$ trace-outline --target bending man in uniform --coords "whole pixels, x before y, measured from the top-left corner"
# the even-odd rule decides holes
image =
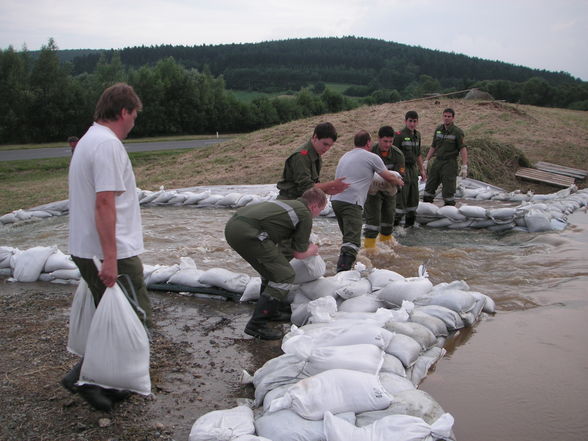
[[[143,266],[139,256],[144,250],[141,217],[134,173],[128,154],[121,140],[125,139],[134,126],[138,111],[142,110],[142,103],[131,86],[123,83],[118,83],[106,89],[97,103],[94,117],[95,121],[76,146],[69,171],[69,251],[82,276],[91,291],[96,305],[100,302],[106,288],[114,286],[120,274],[130,276],[120,280],[129,293],[134,289],[141,307],[146,314],[150,324],[151,307],[144,281]],[[110,410],[114,402],[129,395],[116,391],[88,385],[76,386],[82,364],[81,360],[62,380],[62,385],[73,393],[77,392],[97,410]],[[96,255],[102,262],[102,270],[98,271],[92,259]]]
[[[345,176],[350,185],[345,191],[331,198],[331,203],[337,219],[339,227],[343,235],[343,240],[337,265],[337,272],[350,270],[356,259],[360,247],[363,219],[363,208],[371,184],[374,178],[374,173],[378,173],[384,180],[401,187],[403,182],[399,174],[388,170],[381,157],[371,152],[371,136],[367,131],[361,130],[354,137],[354,149],[345,153],[340,159],[336,171],[336,177]]]
[[[301,259],[318,254],[318,245],[309,242],[314,217],[318,216],[328,203],[325,193],[317,188],[310,188],[300,198],[293,200],[273,200],[240,208],[227,223],[225,229],[225,237],[229,245],[259,273],[262,279],[266,281],[252,316],[245,328],[245,333],[254,337],[266,340],[281,339],[282,333],[268,326],[268,322],[274,320],[279,314],[280,303],[286,300],[288,293],[295,278],[295,272],[289,262],[290,258],[284,254],[279,244],[288,240],[295,258]]]
[[[459,174],[462,178],[467,177],[468,165],[468,154],[466,146],[464,144],[464,134],[462,130],[453,123],[455,116],[454,109],[448,108],[443,111],[443,123],[436,128],[431,147],[427,153],[424,163],[425,170],[431,157],[435,156],[424,191],[423,198],[423,202],[433,202],[438,186],[442,183],[442,195],[445,205],[455,205],[456,180],[458,173],[458,166],[457,157],[460,156],[462,164]]]
[[[405,127],[395,135],[393,143],[397,147],[403,152],[406,166],[405,173],[403,179],[405,184],[397,197],[397,210],[396,214],[395,225],[399,225],[403,217],[405,217],[405,227],[410,227],[414,225],[416,218],[416,212],[419,201],[419,191],[418,184],[420,175],[423,180],[426,180],[426,171],[421,153],[421,135],[416,129],[418,122],[418,115],[416,111],[408,111],[405,116]]]
[[[364,246],[366,250],[376,248],[376,239],[379,233],[379,240],[388,244],[392,243],[392,232],[394,225],[395,213],[398,194],[392,195],[385,191],[378,191],[373,194],[368,194],[365,204]],[[401,175],[404,175],[405,163],[404,155],[397,147],[393,145],[394,131],[391,126],[382,126],[378,132],[379,141],[372,145],[371,151],[382,159],[387,169],[395,171]]]
[[[340,193],[348,187],[343,177],[324,183],[320,183],[320,174],[322,163],[322,157],[333,145],[337,139],[337,133],[333,125],[329,122],[325,122],[317,125],[310,140],[289,156],[285,163],[282,178],[277,184],[279,192],[278,199],[295,199],[300,197],[306,190],[315,187],[320,189],[327,194],[332,195]]]

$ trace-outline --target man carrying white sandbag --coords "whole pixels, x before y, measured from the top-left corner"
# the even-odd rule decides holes
[[[309,242],[312,226],[312,218],[317,217],[327,204],[327,197],[321,189],[311,188],[296,200],[273,200],[240,208],[227,223],[225,229],[225,237],[229,245],[254,268],[266,282],[252,316],[245,328],[245,333],[254,337],[266,340],[274,340],[282,338],[282,332],[268,327],[268,322],[279,314],[280,303],[286,299],[295,278],[295,272],[281,246],[286,240],[290,240],[295,259],[302,259],[318,254],[318,245]]]
[[[151,313],[151,307],[144,282],[142,262],[138,256],[144,251],[141,218],[134,173],[129,157],[122,142],[133,128],[137,114],[142,108],[142,102],[130,85],[118,83],[104,90],[96,106],[93,124],[79,142],[69,168],[69,251],[83,278],[88,285],[97,307],[107,287],[113,287],[121,275],[127,275],[119,280],[128,292],[136,292],[139,305],[146,314],[149,324]],[[82,367],[82,360],[61,380],[62,385],[73,393],[77,392],[96,409],[110,411],[114,402],[128,396],[129,392],[107,389],[93,385],[76,386]],[[102,261],[101,271],[97,269],[93,261],[95,255]]]
[[[382,178],[394,185],[402,187],[404,182],[398,173],[388,170],[381,157],[371,152],[371,136],[366,130],[360,130],[354,137],[354,148],[343,155],[340,159],[336,169],[336,178],[345,177],[350,186],[342,193],[332,196],[331,201],[343,238],[339,257],[336,268],[337,272],[350,270],[355,262],[361,243],[363,220],[363,208],[375,173],[379,174]]]

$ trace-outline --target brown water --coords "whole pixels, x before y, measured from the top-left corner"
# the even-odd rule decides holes
[[[588,431],[588,281],[588,213],[581,209],[568,218],[570,224],[565,231],[532,234],[515,232],[497,233],[475,230],[452,230],[416,229],[400,237],[398,246],[393,249],[382,247],[374,257],[360,256],[360,260],[369,266],[392,269],[406,276],[415,276],[419,265],[424,263],[434,284],[465,279],[471,288],[491,296],[497,304],[497,315],[484,317],[474,328],[461,331],[447,346],[448,353],[429,374],[421,386],[455,417],[455,433],[458,440],[563,441],[586,440]],[[180,257],[192,257],[200,269],[219,267],[254,275],[253,271],[226,244],[223,233],[225,223],[234,211],[227,209],[201,209],[190,207],[150,207],[142,210],[147,251],[143,256],[144,264],[178,264]],[[67,254],[67,217],[0,227],[0,244],[25,249],[39,245],[56,245]],[[327,262],[327,273],[333,274],[340,242],[340,235],[334,218],[318,218],[314,225],[321,244],[321,253]]]

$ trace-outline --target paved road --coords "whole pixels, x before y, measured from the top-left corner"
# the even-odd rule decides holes
[[[139,142],[135,143],[125,143],[128,152],[154,151],[197,148],[204,147],[209,145],[224,142],[230,138],[214,138],[212,139],[204,139],[184,141]],[[9,150],[0,151],[0,161],[24,160],[66,157],[71,155],[69,147],[65,146],[62,148],[49,148],[31,149]]]

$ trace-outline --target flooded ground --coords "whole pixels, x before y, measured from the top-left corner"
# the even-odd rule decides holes
[[[588,331],[588,213],[582,209],[571,216],[565,231],[529,234],[516,232],[494,233],[483,230],[438,230],[421,227],[398,236],[399,245],[392,250],[382,247],[376,256],[359,258],[369,266],[392,269],[406,276],[415,276],[419,265],[424,263],[434,284],[464,279],[471,288],[491,296],[497,304],[497,315],[483,318],[473,329],[464,330],[447,345],[448,352],[420,386],[455,417],[455,433],[458,440],[562,441],[583,440],[588,432],[588,381],[588,352],[585,341]],[[173,342],[185,346],[195,368],[206,357],[205,369],[217,360],[227,379],[227,385],[201,389],[197,399],[186,401],[186,409],[164,410],[169,414],[175,412],[174,439],[186,439],[194,418],[227,402],[227,395],[237,394],[240,368],[260,366],[266,357],[276,356],[279,346],[269,346],[269,351],[259,351],[260,344],[241,334],[252,307],[227,302],[153,293],[166,314],[159,327]],[[225,223],[234,210],[185,207],[147,207],[142,210],[147,251],[143,256],[144,264],[178,264],[181,257],[191,256],[200,269],[219,267],[254,275],[251,269],[226,244],[223,233]],[[0,228],[0,244],[25,249],[39,245],[56,245],[67,254],[67,216]],[[329,274],[333,275],[341,237],[334,218],[320,218],[314,223]],[[216,342],[203,352],[191,349],[210,336]],[[189,378],[184,375],[178,382],[189,388]],[[233,358],[237,364],[226,363]]]

